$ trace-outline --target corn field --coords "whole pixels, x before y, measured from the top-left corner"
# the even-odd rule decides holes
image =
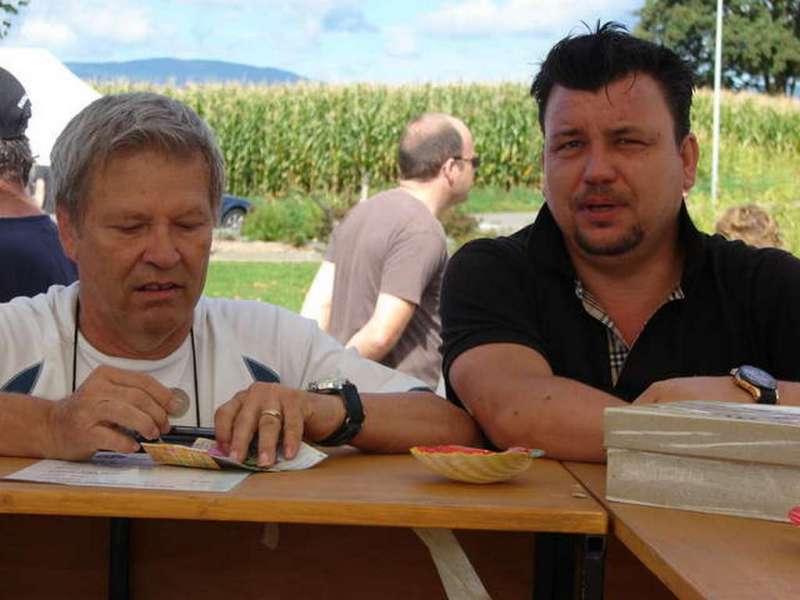
[[[289,191],[351,192],[359,188],[365,176],[375,186],[395,180],[396,145],[404,123],[423,111],[443,111],[462,117],[472,129],[482,161],[479,183],[498,187],[539,186],[541,141],[536,108],[523,84],[387,86],[370,85],[332,86],[321,85],[255,86],[209,84],[175,88],[116,83],[97,86],[104,93],[149,89],[177,98],[192,106],[217,131],[227,164],[229,192],[249,196],[280,195]],[[763,153],[800,156],[800,105],[792,101],[770,101],[755,96],[727,94],[724,99],[722,113],[723,147],[740,154],[753,150]],[[701,91],[694,102],[693,123],[704,151],[701,176],[710,169],[711,95]]]

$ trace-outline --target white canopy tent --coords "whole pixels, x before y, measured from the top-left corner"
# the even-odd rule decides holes
[[[101,96],[98,92],[71,72],[64,64],[47,50],[38,48],[22,48],[0,47],[0,65],[15,76],[22,84],[29,95],[32,105],[32,116],[29,122],[27,133],[37,165],[50,166],[50,152],[57,137],[71,118],[87,105]]]

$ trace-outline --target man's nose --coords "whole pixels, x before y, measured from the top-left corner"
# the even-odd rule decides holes
[[[173,266],[180,260],[180,256],[175,239],[168,226],[156,226],[151,228],[144,255],[144,260],[149,263],[161,268],[169,268]]]
[[[614,163],[612,154],[607,148],[595,143],[588,154],[583,175],[585,181],[590,184],[605,183],[613,180],[616,176],[616,167]]]

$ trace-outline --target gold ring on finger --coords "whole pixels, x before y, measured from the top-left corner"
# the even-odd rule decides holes
[[[261,417],[267,416],[272,417],[280,421],[282,420],[282,411],[275,409],[265,409],[261,411]]]

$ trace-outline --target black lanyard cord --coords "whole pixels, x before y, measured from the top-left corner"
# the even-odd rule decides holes
[[[197,427],[200,427],[199,392],[198,380],[196,350],[193,326],[190,330],[190,337],[192,356],[193,378],[195,401],[195,410]],[[77,363],[78,340],[80,309],[79,298],[76,302],[75,321],[73,345],[71,393],[75,393],[76,387]]]

